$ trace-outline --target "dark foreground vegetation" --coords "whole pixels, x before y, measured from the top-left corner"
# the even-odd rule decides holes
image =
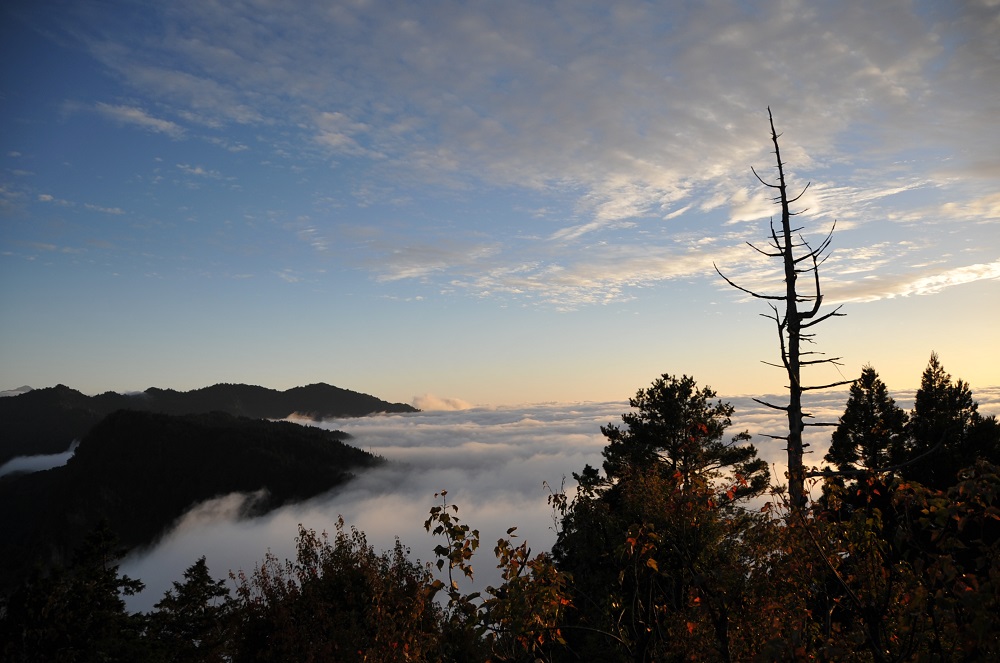
[[[492,548],[503,582],[478,594],[466,594],[458,581],[480,562],[480,537],[442,493],[431,509],[425,526],[440,538],[431,564],[421,566],[400,543],[387,552],[374,551],[361,532],[341,524],[329,536],[301,527],[294,561],[265,556],[258,568],[223,581],[209,576],[204,558],[196,560],[149,614],[128,614],[122,599],[142,584],[118,573],[115,539],[107,528],[97,528],[69,563],[54,572],[29,576],[5,606],[0,631],[3,661],[960,661],[1000,660],[1000,427],[994,417],[981,416],[967,384],[951,378],[932,355],[911,413],[900,409],[870,366],[854,385],[829,449],[827,475],[811,478],[814,503],[790,507],[783,490],[768,488],[768,472],[745,433],[728,434],[732,408],[688,377],[663,376],[634,397],[621,425],[607,425],[603,468],[584,467],[575,477],[579,490],[550,497],[560,526],[554,550],[533,556],[512,530]]]

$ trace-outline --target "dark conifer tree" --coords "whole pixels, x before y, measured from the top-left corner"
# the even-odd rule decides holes
[[[150,615],[147,635],[165,660],[176,662],[200,662],[227,661],[230,654],[230,617],[233,612],[234,604],[224,580],[215,580],[210,576],[204,555],[184,572],[184,582],[174,582],[173,586],[155,606],[156,610]]]
[[[744,432],[724,440],[734,409],[707,387],[700,390],[692,378],[664,375],[629,401],[634,410],[621,416],[625,427],[610,425],[601,428],[609,442],[604,451],[604,476],[592,466],[575,476],[580,485],[577,497],[566,506],[553,554],[559,568],[572,576],[570,622],[563,631],[570,650],[591,660],[620,661],[649,661],[697,656],[703,660],[729,660],[742,644],[731,642],[729,627],[737,605],[728,598],[739,595],[750,574],[739,557],[737,541],[748,535],[756,517],[737,508],[738,503],[766,490],[769,470]],[[689,637],[695,621],[699,622],[698,637]],[[691,610],[692,601],[704,607]]]
[[[56,569],[47,575],[38,572],[14,594],[6,608],[0,629],[4,642],[0,644],[0,659],[7,661],[58,661],[67,663],[100,662],[128,662],[147,659],[145,642],[142,638],[143,621],[141,616],[128,613],[123,597],[137,593],[145,587],[142,582],[119,574],[119,561],[123,555],[117,538],[103,520],[75,553],[72,564],[67,569]]]
[[[872,366],[865,366],[859,379],[852,385],[846,407],[832,436],[830,448],[824,459],[842,472],[858,471],[877,472],[889,467],[895,457],[900,455],[904,443],[908,416],[889,394],[886,386]]]
[[[747,432],[740,432],[727,442],[724,438],[725,430],[731,426],[732,406],[720,400],[712,402],[718,395],[708,387],[699,389],[694,379],[685,375],[680,378],[664,374],[629,400],[633,411],[622,415],[625,429],[610,424],[600,429],[609,441],[603,452],[605,473],[612,483],[638,468],[654,468],[668,476],[677,475],[683,489],[690,489],[697,481],[710,482],[716,480],[725,472],[742,476],[747,481],[728,502],[761,493],[768,485],[767,463],[756,457],[757,452]]]
[[[973,430],[981,425],[981,418],[969,385],[961,379],[954,383],[950,374],[946,372],[936,353],[932,353],[927,367],[922,376],[920,387],[917,392],[909,426],[910,437],[900,460],[911,464],[904,472],[906,477],[932,488],[943,489],[955,484],[957,471],[972,464],[976,458]]]

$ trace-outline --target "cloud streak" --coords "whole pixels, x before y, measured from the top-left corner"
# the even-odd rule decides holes
[[[412,405],[416,408],[423,411],[449,411],[470,410],[475,406],[461,399],[436,396],[432,394],[423,394],[412,399]]]
[[[114,105],[101,102],[96,104],[95,109],[101,114],[120,123],[138,127],[148,131],[165,134],[175,139],[181,138],[186,132],[183,127],[171,121],[155,117],[138,107],[121,105]]]
[[[980,263],[942,270],[924,269],[923,273],[888,276],[878,276],[869,280],[858,281],[851,283],[836,283],[827,289],[828,299],[831,303],[867,302],[896,297],[923,296],[937,294],[949,288],[973,283],[1000,279],[1000,259],[991,263]]]

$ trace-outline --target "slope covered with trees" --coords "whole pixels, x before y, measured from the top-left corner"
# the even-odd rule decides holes
[[[378,464],[382,460],[343,442],[349,437],[344,433],[287,423],[236,417],[223,413],[180,416],[121,410],[106,417],[86,435],[67,465],[42,472],[4,477],[0,482],[0,532],[0,555],[5,561],[0,573],[4,587],[23,574],[31,563],[47,564],[67,560],[70,553],[103,518],[127,547],[149,544],[195,503],[234,492],[261,493],[246,504],[246,516],[263,513],[280,505],[318,495],[347,481],[355,471]]]

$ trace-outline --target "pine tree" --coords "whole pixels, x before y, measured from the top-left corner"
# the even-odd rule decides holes
[[[688,490],[697,482],[711,482],[722,476],[723,470],[743,477],[746,482],[727,502],[759,494],[768,486],[767,464],[756,457],[757,452],[746,432],[741,432],[728,441],[724,440],[725,430],[731,426],[732,406],[719,400],[713,403],[716,393],[708,387],[699,389],[694,379],[688,376],[678,378],[665,374],[630,399],[633,411],[622,415],[625,430],[612,424],[600,428],[609,442],[603,451],[605,473],[612,482],[638,468],[653,467],[668,476],[677,475],[683,489]]]
[[[559,569],[572,575],[570,624],[562,631],[572,651],[585,652],[592,661],[648,661],[695,656],[701,660],[728,660],[746,644],[732,641],[729,634],[740,607],[729,598],[739,596],[751,575],[738,549],[759,519],[739,509],[737,504],[764,491],[768,482],[768,470],[743,432],[725,440],[734,409],[707,387],[700,390],[692,378],[664,375],[629,401],[634,410],[621,416],[625,427],[610,425],[601,428],[609,442],[604,451],[604,476],[590,465],[575,477],[580,485],[576,498],[566,506],[553,555]]]
[[[824,459],[842,472],[859,471],[875,472],[889,467],[895,457],[899,456],[904,441],[908,417],[905,411],[897,405],[873,367],[865,366],[859,379],[852,385],[846,407],[832,436],[830,448]]]
[[[232,613],[234,605],[224,581],[211,578],[206,562],[206,557],[202,556],[184,572],[184,583],[174,581],[173,586],[155,606],[156,610],[150,615],[147,635],[166,655],[167,660],[178,662],[188,661],[205,663],[228,660],[230,643],[229,618]]]
[[[36,573],[16,592],[7,606],[0,629],[3,642],[0,646],[0,659],[11,661],[59,661],[68,663],[101,662],[129,662],[148,658],[142,635],[142,617],[128,612],[123,598],[143,590],[143,582],[119,574],[119,562],[124,554],[106,520],[101,522],[74,554],[72,564],[66,569],[55,569],[47,575]]]
[[[910,439],[903,452],[903,461],[913,463],[905,472],[906,477],[933,488],[943,489],[955,484],[957,471],[970,465],[977,459],[969,433],[980,424],[981,418],[968,384],[961,379],[954,383],[950,374],[946,372],[936,353],[932,353],[928,365],[923,374],[910,419]]]

